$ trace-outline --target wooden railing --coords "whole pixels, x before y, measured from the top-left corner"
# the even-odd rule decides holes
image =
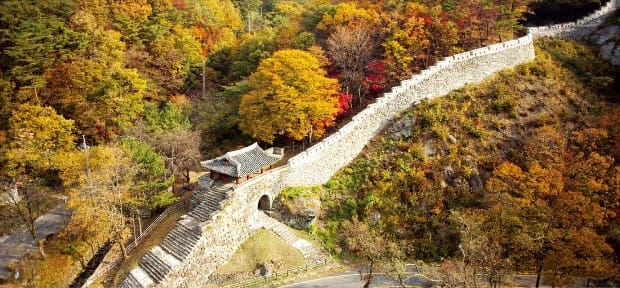
[[[183,200],[169,206],[144,230],[142,234],[138,235],[131,243],[126,246],[127,253],[131,252],[142,240],[146,237],[167,217],[174,212],[178,210],[182,207],[189,205],[189,198],[184,200]],[[104,265],[100,265],[91,276],[87,279],[85,283],[82,287],[87,287],[95,280],[103,276],[111,270],[115,268],[122,263],[124,259],[121,254],[113,260],[109,262]]]

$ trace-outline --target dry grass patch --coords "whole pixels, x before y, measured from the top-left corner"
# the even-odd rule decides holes
[[[219,274],[253,272],[259,264],[271,261],[274,263],[274,271],[280,271],[306,264],[306,261],[298,250],[288,244],[276,234],[270,230],[260,229],[240,246],[227,264],[214,273]]]

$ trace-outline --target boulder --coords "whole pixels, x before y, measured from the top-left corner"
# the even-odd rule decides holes
[[[416,117],[410,116],[405,116],[393,124],[388,130],[388,137],[393,140],[407,139],[413,136],[413,127],[416,122]]]
[[[371,226],[375,226],[378,222],[380,220],[381,216],[380,212],[379,212],[375,210],[375,211],[370,212],[369,217]]]

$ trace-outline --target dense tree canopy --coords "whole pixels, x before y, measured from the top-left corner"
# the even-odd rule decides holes
[[[73,149],[73,121],[64,118],[56,113],[53,108],[27,104],[23,104],[17,107],[9,121],[8,139],[9,143],[8,147],[2,151],[6,162],[2,171],[10,176],[15,177],[21,174],[33,174],[33,169],[40,171],[53,168],[52,160],[56,157],[61,156],[63,152],[69,151]]]
[[[298,50],[283,50],[275,53],[269,58],[261,62],[257,70],[249,79],[249,84],[253,87],[253,91],[243,96],[239,109],[240,121],[239,126],[242,131],[261,141],[272,143],[278,134],[283,134],[298,141],[307,136],[313,137],[320,136],[324,133],[326,128],[332,125],[337,111],[336,106],[336,98],[332,97],[338,90],[337,81],[326,77],[326,72],[321,68],[318,59],[310,53]]]

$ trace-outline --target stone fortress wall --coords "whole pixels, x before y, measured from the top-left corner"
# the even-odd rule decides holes
[[[599,25],[603,23],[607,17],[613,13],[620,5],[620,0],[609,0],[609,2],[591,14],[576,21],[566,23],[537,27],[532,27],[528,29],[528,33],[532,35],[534,39],[545,37],[570,38],[581,39],[593,33]]]
[[[410,79],[401,82],[401,85],[394,88],[358,114],[346,125],[337,132],[305,151],[289,160],[290,171],[288,179],[288,186],[309,186],[322,184],[329,180],[333,174],[346,165],[358,155],[367,143],[395,117],[423,99],[432,99],[469,84],[479,82],[496,72],[527,62],[535,58],[532,37],[528,35],[517,39],[485,47],[448,57]]]
[[[573,22],[527,29],[529,34],[521,38],[480,48],[448,57],[409,79],[402,81],[400,86],[393,87],[391,92],[384,95],[354,117],[352,121],[333,134],[314,146],[289,160],[290,171],[288,186],[312,186],[326,183],[336,171],[349,164],[362,150],[368,141],[386,126],[391,119],[423,99],[432,99],[469,84],[479,82],[494,73],[529,61],[534,59],[533,39],[544,37],[580,38],[591,33],[612,13],[620,6],[620,0],[610,0],[607,4],[590,15]]]
[[[263,227],[258,213],[264,213],[257,209],[258,201],[262,196],[267,195],[271,202],[285,187],[288,167],[284,166],[268,171],[259,177],[255,177],[237,186],[229,193],[228,198],[220,203],[221,210],[212,214],[212,219],[202,223],[202,236],[190,255],[169,273],[167,277],[160,283],[159,287],[205,287],[209,282],[209,276],[216,270],[226,264],[241,244],[251,236],[257,229]]]
[[[528,29],[528,34],[521,38],[480,48],[448,57],[409,79],[377,99],[337,132],[289,160],[287,164],[241,184],[226,192],[225,199],[218,203],[216,210],[210,214],[209,220],[202,222],[191,216],[192,211],[176,225],[191,228],[200,239],[193,243],[180,245],[190,253],[183,259],[176,258],[162,250],[160,246],[153,248],[150,258],[157,256],[160,260],[142,258],[140,266],[132,271],[120,287],[145,287],[155,285],[159,287],[203,287],[208,285],[209,276],[217,269],[225,265],[240,245],[251,236],[254,231],[265,224],[260,222],[258,203],[260,198],[267,196],[270,202],[286,187],[297,186],[312,186],[326,183],[337,171],[350,163],[373,137],[383,129],[393,118],[424,99],[432,99],[469,84],[479,82],[498,71],[516,66],[534,59],[533,39],[547,36],[558,37],[580,37],[590,32],[619,6],[620,0],[611,0],[606,5],[594,13],[575,22]],[[158,266],[148,273],[144,268],[150,265]]]

